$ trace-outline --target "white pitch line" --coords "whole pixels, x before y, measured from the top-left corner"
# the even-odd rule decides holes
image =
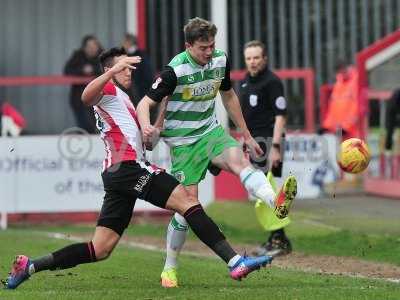
[[[328,225],[322,222],[310,219],[306,219],[302,220],[303,223],[316,226],[327,229],[335,231],[339,231],[343,229],[341,228],[336,226],[330,225]]]

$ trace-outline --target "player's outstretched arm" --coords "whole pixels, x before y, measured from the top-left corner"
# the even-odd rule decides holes
[[[81,98],[83,103],[88,106],[92,106],[97,104],[100,100],[102,96],[102,91],[107,82],[111,80],[114,75],[122,71],[126,68],[134,69],[136,68],[132,65],[140,62],[141,59],[138,55],[133,57],[125,57],[116,63],[113,67],[109,68],[106,67],[104,73],[90,82],[86,87],[83,92]]]

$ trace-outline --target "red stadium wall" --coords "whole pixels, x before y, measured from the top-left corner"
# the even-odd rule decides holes
[[[238,177],[228,172],[222,171],[215,179],[215,197],[217,201],[247,201],[247,192],[242,185]]]

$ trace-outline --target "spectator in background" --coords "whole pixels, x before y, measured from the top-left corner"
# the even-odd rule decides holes
[[[102,50],[98,39],[92,35],[87,35],[82,40],[81,48],[74,51],[74,52],[67,62],[64,68],[64,74],[75,76],[88,76],[93,77],[101,75],[101,70],[98,58],[99,55]],[[71,86],[70,97],[70,104],[74,114],[78,127],[79,127],[85,130],[89,133],[95,133],[96,131],[93,109],[88,107],[84,106],[81,100],[81,96],[86,84],[76,84]]]
[[[136,108],[137,103],[145,96],[145,94],[152,84],[153,79],[154,75],[154,71],[151,63],[148,57],[145,52],[137,47],[137,38],[132,34],[126,33],[122,42],[122,46],[125,50],[129,56],[140,56],[142,59],[141,63],[137,64],[136,67],[135,72],[132,72],[132,81],[133,83],[129,91],[127,91]]]
[[[389,101],[388,106],[387,114],[386,127],[386,142],[385,146],[386,150],[392,150],[393,146],[393,134],[395,129],[398,124],[397,119],[400,114],[400,89],[396,89],[393,93]]]
[[[336,79],[330,99],[327,113],[322,123],[322,127],[320,133],[328,132],[335,133],[340,129],[345,138],[355,137],[359,137],[359,128],[360,112],[358,102],[358,88],[357,84],[358,78],[358,71],[352,66],[348,66],[342,61],[338,61],[336,69]]]

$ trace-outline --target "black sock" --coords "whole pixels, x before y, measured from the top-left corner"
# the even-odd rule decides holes
[[[224,239],[216,243],[214,247],[210,247],[213,251],[227,263],[237,254],[232,248],[225,238]]]
[[[232,258],[237,254],[226,240],[225,236],[221,232],[218,227],[213,221],[213,220],[206,215],[201,205],[200,204],[189,208],[184,214],[184,217],[192,230],[197,236],[200,240],[210,248],[222,259],[227,263]]]
[[[96,258],[92,242],[87,243],[81,243],[73,244],[59,250],[48,255],[32,261],[36,273],[37,272],[47,270],[65,269],[73,267],[80,264],[87,263],[95,262]]]
[[[50,269],[50,267],[54,265],[54,258],[52,254],[48,254],[48,255],[32,260],[32,261],[34,268],[34,273]]]

